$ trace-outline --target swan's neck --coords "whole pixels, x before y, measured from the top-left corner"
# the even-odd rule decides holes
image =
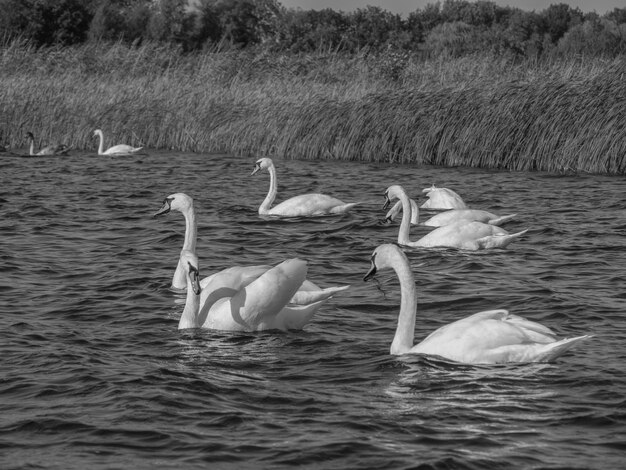
[[[103,136],[102,132],[99,132],[97,133],[99,140],[98,154],[103,154],[104,152],[104,147]]]
[[[35,139],[31,139],[30,142],[30,149],[29,153],[31,156],[35,155],[34,140]]]
[[[397,263],[394,269],[400,281],[401,293],[401,301],[396,332],[390,350],[391,355],[403,354],[407,352],[413,347],[417,302],[417,293],[414,278],[408,263],[407,262]]]
[[[267,214],[269,211],[273,202],[274,202],[277,192],[277,182],[276,171],[274,165],[268,166],[268,171],[270,175],[270,185],[268,193],[266,197],[262,203],[259,208],[259,214]]]
[[[196,249],[197,231],[197,226],[195,210],[192,202],[189,207],[183,214],[185,218],[186,226],[184,242],[182,250],[187,250],[191,251],[195,253]]]
[[[410,204],[412,213],[411,220],[411,224],[416,225],[420,224],[419,223],[419,208],[417,204],[414,200],[410,199]]]
[[[408,196],[404,193],[400,193],[399,198],[402,204],[402,218],[399,230],[398,237],[398,243],[401,245],[406,245],[410,243],[409,236],[412,213],[411,204]]]
[[[200,300],[200,296],[195,293],[191,282],[188,280],[187,285],[186,301],[184,310],[179,321],[178,329],[182,329],[195,328],[199,327],[198,322],[198,316]]]

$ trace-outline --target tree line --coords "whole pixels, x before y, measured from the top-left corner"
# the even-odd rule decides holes
[[[16,38],[27,39],[37,46],[75,45],[93,41],[110,41],[138,44],[147,41],[165,42],[179,46],[183,52],[261,48],[270,52],[292,53],[329,52],[381,52],[390,50],[421,54],[425,57],[458,56],[477,53],[506,54],[529,58],[547,56],[615,56],[626,53],[626,8],[617,8],[602,15],[593,12],[587,13],[563,3],[553,4],[539,12],[498,5],[491,1],[446,0],[426,5],[404,17],[374,6],[343,12],[330,9],[318,10],[287,9],[277,0],[0,0],[0,37],[5,43]]]

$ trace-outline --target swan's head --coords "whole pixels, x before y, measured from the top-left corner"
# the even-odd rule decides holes
[[[260,171],[264,169],[267,169],[273,166],[273,161],[269,158],[265,157],[267,158],[262,158],[256,161],[255,164],[254,168],[251,174],[252,175],[253,175]]]
[[[385,217],[384,222],[385,223],[389,224],[390,223],[395,219],[402,209],[401,201],[398,201],[394,206],[389,209]]]
[[[186,276],[188,280],[191,284],[193,291],[196,295],[200,295],[202,291],[200,284],[200,278],[198,258],[194,252],[187,250],[182,250],[180,257],[181,266],[182,265]]]
[[[380,270],[394,267],[394,260],[399,259],[397,258],[403,259],[408,263],[406,256],[398,245],[390,244],[383,244],[375,249],[370,259],[371,263],[371,267],[364,277],[364,281],[371,279]]]
[[[100,136],[102,136],[102,130],[98,129],[97,128],[94,132],[93,137]]]
[[[187,195],[183,193],[176,193],[168,196],[164,199],[162,207],[152,216],[155,217],[168,213],[173,210],[179,211],[183,213],[193,208],[193,199]]]
[[[432,184],[432,186],[428,188],[424,188],[421,192],[428,193],[437,189],[435,185],[436,184]]]
[[[385,198],[385,202],[383,206],[383,210],[388,209],[392,201],[401,197],[401,196],[406,194],[403,188],[399,185],[393,185],[388,187],[384,194]]]
[[[32,132],[27,132],[26,134],[26,138],[29,140],[34,140],[34,134],[33,136]]]

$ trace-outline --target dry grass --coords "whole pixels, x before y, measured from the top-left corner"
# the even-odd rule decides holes
[[[375,161],[395,161],[509,169],[623,174],[626,170],[626,61],[581,60],[555,63],[516,63],[502,59],[483,57],[423,61],[407,56],[390,73],[389,58],[366,55],[271,56],[246,52],[185,56],[168,47],[151,44],[140,47],[94,44],[74,49],[37,50],[18,41],[0,49],[0,133],[12,147],[25,147],[24,133],[31,130],[41,142],[62,141],[80,149],[95,149],[94,128],[104,129],[107,143],[126,143],[153,148],[317,159],[322,158]]]

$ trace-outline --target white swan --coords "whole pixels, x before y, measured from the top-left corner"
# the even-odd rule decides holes
[[[265,199],[260,206],[258,212],[262,215],[269,215],[285,217],[298,217],[317,216],[335,214],[341,214],[348,211],[358,203],[346,203],[336,198],[327,195],[314,193],[301,195],[293,197],[279,204],[272,208],[271,206],[275,199],[277,192],[277,180],[275,167],[271,158],[261,158],[256,162],[252,175],[256,174],[260,170],[266,169],[270,175],[270,186],[269,191]]]
[[[252,296],[256,289],[272,290],[264,287],[264,281],[256,282],[261,278],[265,279],[272,278],[277,272],[272,266],[262,265],[254,266],[236,266],[222,270],[202,280],[201,286],[207,296],[212,293],[233,293],[248,288],[243,307],[252,309],[249,302],[253,302],[256,297]],[[298,283],[298,289],[288,298],[289,304],[279,310],[276,322],[283,321],[282,325],[292,325],[289,329],[298,327],[298,318],[310,318],[326,300],[330,299],[333,294],[347,289],[350,286],[344,286],[321,288],[311,281],[304,279]],[[197,227],[196,216],[193,204],[193,199],[184,193],[176,193],[166,197],[160,210],[156,212],[154,216],[165,214],[173,210],[183,213],[186,223],[186,227],[183,247],[172,281],[172,288],[183,289],[188,287],[187,268],[183,255],[194,254],[196,250]],[[203,320],[202,324],[207,328],[231,330],[246,329],[251,329],[253,324],[248,321],[243,323],[233,317],[233,311],[221,306],[221,316],[215,314]],[[299,271],[293,276],[300,276],[303,272],[306,279],[306,262],[300,261],[291,265],[297,265]],[[274,274],[266,275],[270,271]]]
[[[524,234],[527,230],[511,234],[499,227],[475,221],[469,222],[462,220],[437,228],[417,241],[409,241],[410,222],[412,214],[409,199],[403,188],[398,185],[392,185],[385,192],[386,201],[383,207],[384,210],[389,206],[392,200],[401,199],[403,215],[398,235],[398,244],[413,247],[448,247],[469,250],[476,250],[492,248],[504,248],[516,238]]]
[[[401,300],[397,328],[390,350],[391,355],[414,354],[421,354],[437,356],[453,361],[470,364],[484,364],[546,362],[555,359],[577,343],[591,336],[586,335],[558,340],[550,329],[540,324],[515,315],[509,314],[507,310],[501,309],[480,312],[446,325],[434,331],[421,342],[414,346],[414,335],[417,304],[417,294],[414,278],[406,255],[396,245],[387,244],[377,247],[371,258],[371,267],[363,280],[367,280],[379,270],[390,268],[394,270],[400,280]]]
[[[424,222],[424,226],[439,227],[462,220],[468,222],[473,220],[488,224],[500,226],[502,224],[513,219],[517,214],[501,216],[483,210],[475,209],[450,209],[433,216]],[[402,203],[399,199],[387,213],[385,217],[387,221],[393,221],[402,210]],[[409,199],[411,206],[411,225],[419,225],[419,208],[415,200]]]
[[[119,156],[130,155],[139,152],[143,147],[136,148],[129,145],[123,144],[116,145],[107,149],[105,152],[104,147],[104,139],[102,130],[96,129],[94,132],[94,136],[98,136],[99,140],[98,155],[115,155]]]
[[[437,210],[452,209],[466,209],[467,207],[465,203],[459,195],[452,190],[445,188],[437,188],[434,184],[429,188],[422,189],[424,193],[426,193],[428,200],[421,205],[421,208]]]
[[[185,307],[179,321],[178,329],[201,328],[231,331],[240,331],[287,330],[302,329],[311,319],[319,307],[335,293],[348,287],[346,286],[321,290],[300,290],[306,282],[307,266],[306,262],[296,258],[287,260],[266,270],[262,275],[248,283],[231,283],[227,276],[214,275],[199,282],[198,257],[191,251],[183,250],[180,257],[187,283],[187,295]]]
[[[67,156],[70,148],[63,144],[53,145],[49,145],[41,149],[37,152],[35,152],[35,140],[34,136],[31,132],[27,132],[26,136],[30,143],[29,154],[31,156],[41,156],[60,155]]]

